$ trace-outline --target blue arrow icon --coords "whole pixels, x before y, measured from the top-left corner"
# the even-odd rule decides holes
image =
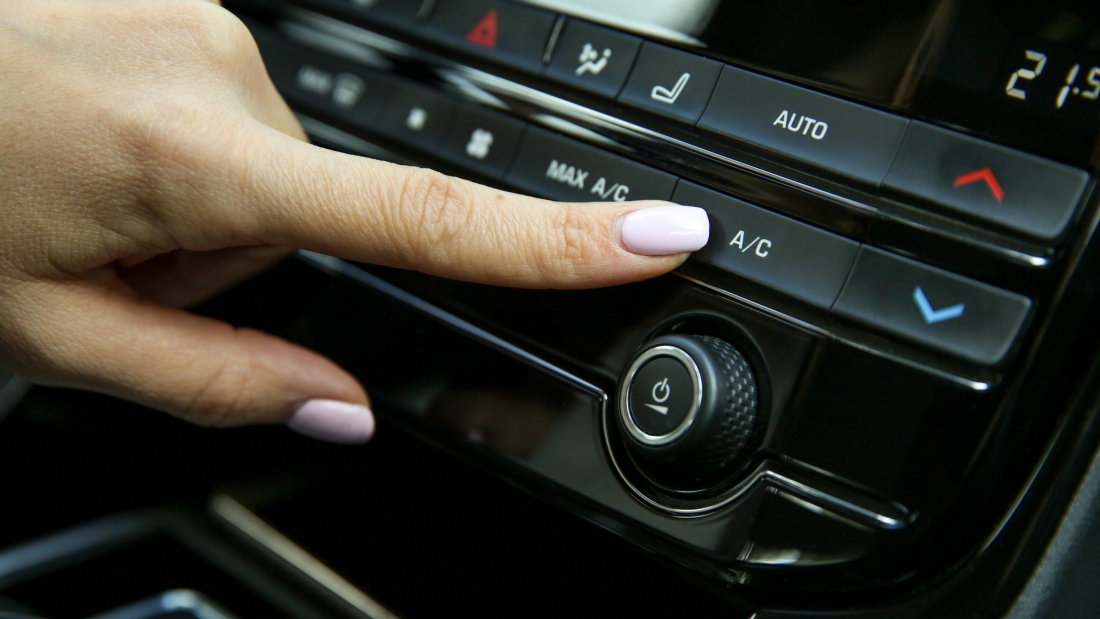
[[[958,318],[963,315],[966,305],[961,303],[938,310],[933,309],[923,290],[918,286],[913,293],[913,297],[919,308],[925,320],[929,324],[933,324]]]

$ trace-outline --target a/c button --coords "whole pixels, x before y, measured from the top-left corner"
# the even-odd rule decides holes
[[[878,250],[864,246],[860,250],[848,282],[833,309],[836,314],[896,335],[916,343],[954,355],[979,364],[992,365],[1001,361],[1013,345],[1028,316],[1031,302],[1025,297]]]
[[[799,299],[827,311],[832,306],[845,282],[859,247],[858,243],[739,200],[681,180],[673,198],[676,203],[704,208],[708,212],[711,223],[710,240],[706,246],[693,254],[693,260],[721,268]]]

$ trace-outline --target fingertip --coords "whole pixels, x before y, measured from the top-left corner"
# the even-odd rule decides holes
[[[619,227],[622,244],[631,253],[647,256],[669,256],[697,251],[705,246],[709,239],[710,220],[705,210],[697,207],[655,202],[651,203],[647,202],[645,207],[628,213],[620,219]]]
[[[333,400],[319,399],[312,399],[297,407],[286,422],[287,427],[300,434],[314,439],[331,443],[349,445],[366,443],[373,436],[375,429],[375,419],[370,409],[366,406]]]

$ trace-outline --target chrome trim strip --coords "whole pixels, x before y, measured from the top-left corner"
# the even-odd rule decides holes
[[[542,60],[544,65],[549,65],[567,18],[563,15],[559,15],[555,22],[547,43]]]
[[[158,516],[147,513],[132,513],[109,517],[72,528],[45,538],[12,547],[0,554],[0,591],[45,572],[72,564],[147,537],[164,528],[164,520]]]
[[[682,349],[669,345],[659,345],[646,350],[636,358],[627,371],[619,389],[619,410],[622,421],[629,434],[642,444],[653,446],[662,446],[674,442],[686,433],[694,422],[702,405],[703,393],[703,385],[700,371],[694,359]],[[675,358],[687,369],[692,381],[693,390],[692,405],[684,419],[674,430],[664,435],[657,436],[648,434],[638,426],[629,404],[630,388],[637,372],[644,364],[652,359],[663,356]]]
[[[825,492],[767,468],[767,463],[761,464],[754,472],[725,495],[713,503],[694,508],[679,508],[666,505],[651,498],[640,490],[624,472],[617,461],[608,430],[608,416],[605,412],[602,420],[604,440],[612,467],[634,497],[654,510],[676,517],[701,517],[719,510],[735,502],[761,482],[788,491],[811,503],[861,524],[882,530],[899,530],[908,525],[912,518],[905,516],[899,509],[897,514],[888,514],[886,509],[877,509],[852,502]]]
[[[17,376],[11,376],[0,388],[0,422],[20,403],[23,398],[31,389],[31,384],[23,380]]]
[[[545,373],[553,376],[591,395],[605,397],[605,390],[563,369],[424,300],[372,274],[341,259],[303,250],[298,253],[299,257],[309,263],[329,272],[346,276],[402,303],[406,304],[453,329]]]
[[[211,511],[239,532],[260,545],[356,609],[373,619],[399,619],[396,615],[328,567],[232,498],[223,494],[213,496],[210,502]]]
[[[237,619],[236,615],[232,614],[204,596],[194,591],[183,589],[166,592],[154,597],[127,605],[114,610],[92,616],[87,619],[146,619],[165,613],[180,611],[186,611],[200,619]]]

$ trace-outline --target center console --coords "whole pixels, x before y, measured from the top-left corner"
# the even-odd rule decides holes
[[[368,308],[329,354],[361,376],[386,420],[689,573],[757,616],[993,616],[1007,607],[1034,566],[1098,440],[1094,422],[1100,299],[1095,178],[1100,166],[1100,14],[1093,4],[1059,0],[1039,8],[1010,0],[928,0],[910,3],[743,2],[736,0],[672,2],[437,0],[226,1],[251,27],[275,83],[316,143],[345,152],[431,167],[509,191],[566,201],[668,200],[708,210],[712,240],[674,274],[631,286],[580,292],[513,290],[461,283],[304,253],[305,262],[410,309],[406,331],[374,323]]]

